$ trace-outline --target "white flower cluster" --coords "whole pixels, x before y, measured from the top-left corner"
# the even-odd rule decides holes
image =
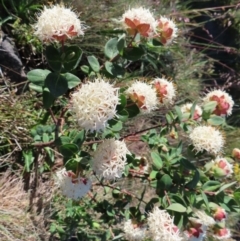
[[[157,20],[155,24],[156,24],[156,28],[155,26],[156,32],[159,32],[161,40],[161,41],[164,45],[168,45],[172,43],[173,41],[177,36],[178,28],[177,28],[175,23],[171,20],[165,17],[161,16],[160,19]]]
[[[193,129],[189,136],[191,140],[195,150],[198,152],[206,151],[210,153],[216,154],[222,151],[224,144],[225,141],[224,140],[223,136],[220,131],[215,128],[211,126],[198,126]]]
[[[98,175],[101,176],[106,179],[110,180],[114,180],[121,177],[125,167],[127,158],[126,157],[127,154],[130,154],[129,150],[128,150],[124,141],[120,141],[112,139],[106,139],[99,145],[93,156],[92,167],[93,171]]]
[[[198,105],[196,105],[195,108],[193,116],[193,119],[197,121],[201,121],[202,117],[202,110],[200,106]],[[187,103],[182,106],[181,107],[181,112],[184,114],[188,114],[190,115],[193,104],[191,103]]]
[[[120,21],[122,22],[123,26],[126,30],[130,30],[133,29],[133,30],[137,29],[141,31],[141,26],[145,25],[146,29],[146,31],[144,31],[144,28],[142,32],[145,37],[147,37],[153,34],[154,24],[155,24],[155,20],[152,14],[149,10],[142,7],[138,7],[140,8],[133,8],[128,10],[122,15],[122,19]]]
[[[77,121],[80,126],[86,130],[90,130],[91,132],[104,130],[107,125],[107,121],[115,117],[116,113],[116,108],[119,102],[118,92],[118,88],[115,88],[110,84],[106,82],[102,79],[95,79],[95,82],[89,82],[82,85],[82,87],[72,94],[72,100],[71,98],[73,116]]]
[[[205,211],[199,210],[194,210],[194,213],[198,218],[201,222],[203,224],[207,226],[211,226],[215,224],[216,223],[214,219],[211,216],[207,215]]]
[[[128,219],[124,224],[124,225],[123,229],[125,234],[124,235],[125,239],[129,241],[140,241],[145,239],[146,227],[140,226],[138,224],[134,224],[131,219]]]
[[[172,103],[176,93],[173,83],[166,80],[167,79],[160,78],[156,78],[152,83],[151,85],[143,82],[137,81],[132,84],[125,92],[128,97],[134,102],[135,102],[141,111],[147,113],[153,110],[157,109],[157,107],[162,105]]]
[[[126,29],[130,35],[134,35],[138,33],[144,37],[153,38],[158,39],[163,45],[167,45],[171,43],[173,39],[177,37],[177,30],[178,30],[174,22],[171,20],[165,17],[161,16],[160,18],[156,19],[155,18],[148,8],[146,9],[142,7],[138,7],[140,8],[132,8],[128,10],[123,14],[121,19],[120,21],[122,24],[124,29]]]
[[[216,90],[209,92],[203,99],[203,103],[205,104],[211,101],[216,101],[217,103],[217,105],[213,113],[220,116],[228,116],[232,114],[232,110],[233,108],[234,102],[231,96],[224,91],[220,90]]]
[[[78,18],[77,14],[72,11],[72,10],[59,5],[55,5],[50,8],[44,7],[43,11],[41,13],[38,17],[37,23],[34,26],[35,30],[35,34],[41,41],[46,42],[59,41],[63,41],[67,38],[70,38],[81,35],[84,35],[84,28],[82,24]]]
[[[162,104],[172,104],[173,100],[174,99],[176,95],[176,91],[174,86],[173,83],[163,78],[156,78],[153,80],[153,84],[155,89],[157,93],[158,99],[159,97],[159,102]]]
[[[138,105],[139,109],[143,111],[144,112],[149,112],[157,108],[157,104],[158,104],[156,93],[154,89],[149,85],[146,83],[138,81],[137,81],[130,86],[126,91],[127,96],[134,102]]]
[[[74,200],[77,200],[85,196],[90,189],[92,184],[90,180],[85,178],[81,178],[80,176],[76,177],[75,178],[75,174],[70,171],[66,171],[66,169],[64,168],[56,173],[56,182],[60,189],[63,195]]]
[[[161,241],[165,240],[170,241],[179,241],[183,240],[181,236],[178,228],[174,225],[173,220],[166,210],[161,210],[157,207],[155,207],[152,212],[150,212],[148,217],[149,233],[153,241]]]

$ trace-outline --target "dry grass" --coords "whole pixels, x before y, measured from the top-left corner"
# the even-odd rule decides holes
[[[29,202],[30,194],[24,191],[23,183],[22,179],[18,176],[9,174],[11,172],[6,172],[0,176],[0,217],[0,241],[37,241],[48,240],[48,234],[45,227],[46,223],[46,213],[47,205],[44,206],[42,202],[39,210],[40,201],[44,198],[42,184],[39,188],[38,195],[34,200],[33,207],[29,213]],[[45,194],[47,193],[45,190]]]

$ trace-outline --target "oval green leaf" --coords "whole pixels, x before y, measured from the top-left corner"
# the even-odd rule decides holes
[[[97,58],[94,56],[88,56],[87,59],[89,64],[94,72],[99,72],[100,68],[100,65]]]
[[[45,86],[49,89],[52,96],[56,98],[66,93],[68,89],[68,85],[67,81],[65,77],[57,73],[50,73],[47,77],[45,81]]]
[[[176,203],[171,204],[168,208],[167,206],[167,210],[169,210],[181,213],[185,213],[187,209],[186,210],[186,206],[185,208],[182,204]]]
[[[104,52],[107,58],[108,57],[110,59],[111,59],[118,55],[119,54],[118,47],[118,38],[113,38],[109,40],[106,44],[104,48]]]

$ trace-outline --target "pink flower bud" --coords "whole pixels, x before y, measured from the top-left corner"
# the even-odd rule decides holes
[[[221,221],[225,219],[226,219],[227,214],[225,210],[226,209],[224,209],[221,207],[217,207],[213,214],[213,218],[217,221]]]
[[[236,158],[236,159],[240,160],[240,149],[236,148],[234,148],[232,152],[232,157]]]
[[[232,164],[230,164],[227,160],[227,159],[219,157],[217,157],[214,161],[213,163],[212,170],[215,177],[227,177],[231,176],[231,175],[233,172],[233,168]]]

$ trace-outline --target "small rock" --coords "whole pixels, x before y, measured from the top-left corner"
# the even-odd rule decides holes
[[[10,78],[10,80],[16,82],[20,82],[26,80],[26,75],[24,71],[22,62],[18,53],[18,51],[14,43],[11,38],[10,38],[0,30],[0,66],[4,73],[6,73],[6,76]]]

